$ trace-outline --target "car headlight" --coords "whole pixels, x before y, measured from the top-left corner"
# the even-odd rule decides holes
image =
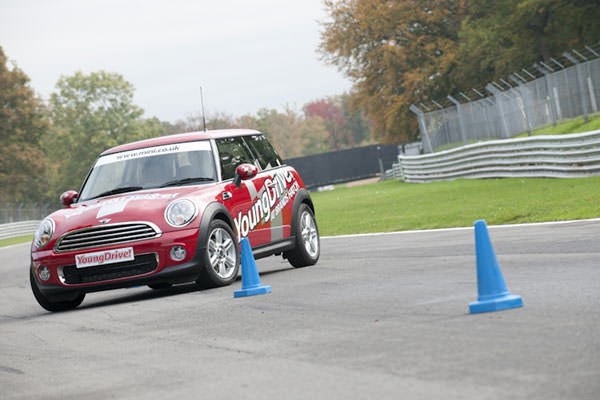
[[[40,249],[44,247],[51,239],[54,232],[55,225],[53,220],[50,218],[45,218],[42,222],[36,232],[34,238],[34,244],[36,248]]]
[[[194,218],[196,216],[197,210],[195,203],[188,199],[181,199],[172,202],[168,206],[165,211],[165,219],[170,226],[177,227],[182,227],[190,223]]]

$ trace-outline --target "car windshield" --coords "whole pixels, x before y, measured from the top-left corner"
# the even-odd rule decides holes
[[[207,141],[192,142],[138,149],[119,153],[110,154],[99,158],[92,169],[80,193],[80,201],[121,193],[145,189],[180,185],[199,184],[215,181],[217,176],[210,143]]]

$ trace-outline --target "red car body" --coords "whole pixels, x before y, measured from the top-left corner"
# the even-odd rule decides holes
[[[319,254],[319,241],[311,198],[299,174],[291,167],[284,165],[260,132],[249,130],[224,130],[189,133],[161,137],[118,146],[102,153],[87,177],[80,194],[70,190],[60,197],[66,207],[51,214],[41,225],[32,244],[30,277],[34,294],[41,306],[52,311],[59,311],[76,307],[88,292],[143,285],[159,288],[185,282],[197,281],[205,286],[218,286],[230,283],[236,279],[239,263],[239,242],[244,236],[249,239],[256,258],[282,253],[295,266],[311,265],[317,262]],[[126,176],[131,180],[137,180],[134,186],[122,186]],[[139,178],[158,164],[159,168],[146,178]],[[185,170],[189,176],[177,179],[178,174]],[[118,186],[101,194],[97,190]],[[157,182],[145,187],[155,177]],[[194,167],[203,173],[192,172]]]

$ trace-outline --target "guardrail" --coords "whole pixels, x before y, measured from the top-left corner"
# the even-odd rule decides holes
[[[41,221],[37,220],[30,221],[26,221],[3,224],[0,224],[0,239],[4,239],[21,236],[32,234],[36,231],[39,226]]]
[[[440,152],[417,156],[406,156],[400,155],[393,169],[395,178],[408,182],[423,182],[469,178],[524,177],[543,177],[570,178],[600,175],[600,130],[578,134],[537,136],[518,139],[507,139],[482,142]]]

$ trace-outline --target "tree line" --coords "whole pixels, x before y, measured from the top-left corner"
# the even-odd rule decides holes
[[[102,71],[87,73],[79,72],[59,79],[48,101],[43,101],[29,84],[29,77],[15,64],[9,65],[7,57],[0,46],[0,139],[0,203],[57,203],[57,194],[69,189],[78,189],[95,158],[105,149],[127,142],[169,134],[203,130],[202,115],[191,115],[177,122],[161,121],[157,117],[144,118],[144,110],[133,102],[135,88],[119,74]],[[368,143],[370,139],[370,125],[360,112],[350,108],[350,95],[344,94],[307,103],[300,111],[287,107],[282,111],[263,108],[254,115],[233,116],[222,112],[207,116],[207,129],[236,128],[247,128],[260,130],[266,134],[284,159],[294,157],[347,148]]]
[[[398,143],[417,137],[417,120],[409,110],[410,105],[445,98],[449,94],[481,87],[488,83],[530,66],[536,61],[559,57],[565,51],[588,44],[596,44],[600,38],[600,2],[596,0],[414,0],[324,0],[329,19],[322,23],[321,41],[319,49],[323,60],[337,67],[354,82],[353,103],[362,108],[373,123],[373,133],[376,140]]]

